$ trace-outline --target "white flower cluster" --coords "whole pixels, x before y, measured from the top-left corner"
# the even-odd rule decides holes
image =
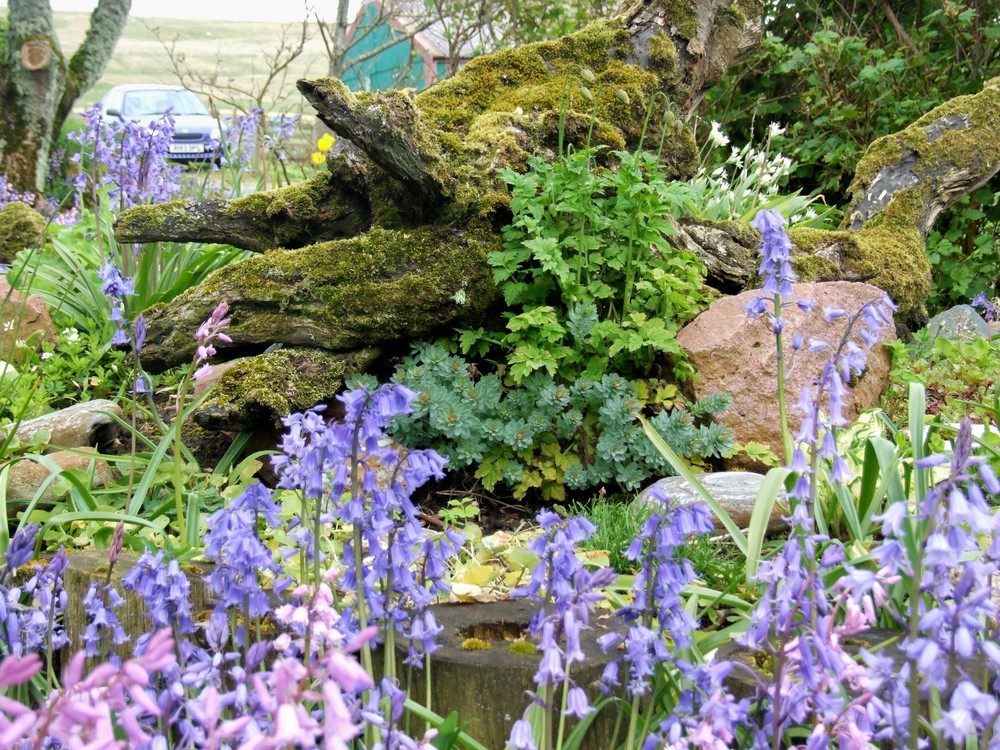
[[[730,141],[718,122],[713,121],[701,157],[702,165],[690,183],[692,213],[700,218],[711,220],[739,220],[748,221],[762,208],[775,208],[792,224],[814,218],[818,215],[809,206],[813,199],[796,195],[784,197],[780,194],[782,184],[796,167],[792,160],[778,152],[772,153],[772,141],[784,133],[786,129],[776,122],[768,125],[764,144],[760,149],[749,143],[741,148],[732,147],[728,157],[723,164],[713,169],[705,166],[713,162],[711,157],[715,149],[728,147]]]

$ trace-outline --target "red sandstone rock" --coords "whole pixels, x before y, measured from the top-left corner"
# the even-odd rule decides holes
[[[757,289],[717,300],[677,335],[678,342],[688,354],[698,376],[692,386],[697,399],[722,390],[733,397],[732,407],[719,418],[732,428],[739,442],[756,441],[766,444],[780,457],[783,453],[777,402],[775,338],[770,322],[766,318],[752,319],[747,317],[746,306],[760,294]],[[847,327],[848,318],[839,318],[828,324],[823,315],[824,307],[845,309],[850,316],[865,303],[885,294],[880,289],[864,283],[842,282],[793,284],[795,300],[812,300],[816,303],[810,315],[793,305],[783,310],[785,355],[791,357],[786,386],[789,420],[794,435],[802,419],[795,406],[803,387],[818,375],[830,351],[811,353],[806,346],[791,354],[792,338],[797,333],[803,334],[808,345],[810,338],[819,338],[837,346]],[[852,420],[860,411],[875,407],[888,385],[890,355],[885,347],[877,344],[869,354],[867,371],[851,385],[851,392],[845,399],[845,417]],[[727,468],[757,468],[745,458],[735,457]],[[896,338],[894,326],[889,325],[880,333],[879,344]]]
[[[5,276],[0,275],[0,333],[0,358],[16,365],[23,359],[17,350],[16,340],[26,341],[37,348],[42,341],[58,342],[57,335],[44,301],[36,295],[24,296],[12,289]]]

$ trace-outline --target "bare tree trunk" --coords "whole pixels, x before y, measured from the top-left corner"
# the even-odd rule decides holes
[[[78,96],[98,80],[111,56],[128,16],[132,0],[100,0],[91,17],[91,23],[83,43],[67,64],[55,35],[51,6],[47,0],[9,0],[6,57],[0,61],[0,90],[3,96],[3,106],[0,111],[0,169],[18,190],[36,192],[42,191],[47,174],[51,147]]]

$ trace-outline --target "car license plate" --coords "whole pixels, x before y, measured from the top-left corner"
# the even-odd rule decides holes
[[[204,144],[170,144],[168,151],[169,153],[182,154],[187,154],[204,153]]]

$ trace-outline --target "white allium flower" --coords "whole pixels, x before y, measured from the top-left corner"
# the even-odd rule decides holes
[[[772,138],[780,136],[785,133],[785,128],[776,122],[771,122],[768,127],[768,132],[767,134],[768,138]]]
[[[724,147],[728,145],[730,141],[728,137],[723,132],[719,123],[715,121],[712,121],[711,126],[711,130],[708,137],[710,142],[712,142],[715,146]]]

